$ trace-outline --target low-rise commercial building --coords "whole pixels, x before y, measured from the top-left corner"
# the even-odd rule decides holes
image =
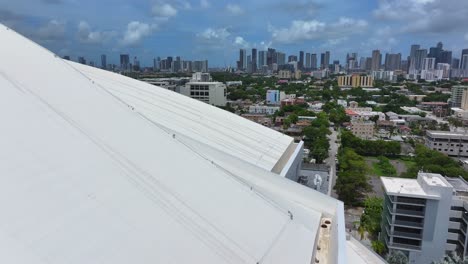
[[[429,148],[435,150],[450,156],[463,157],[468,157],[468,134],[463,132],[436,131],[426,131],[425,145]]]
[[[362,139],[372,139],[374,135],[374,131],[375,123],[371,121],[357,120],[351,122],[351,132],[356,136]]]
[[[468,185],[466,181],[460,178],[445,178],[439,174],[419,172],[417,179],[409,179],[381,177],[385,193],[384,203],[381,226],[382,230],[380,238],[389,251],[401,251],[408,257],[409,263],[424,264],[442,259],[444,255],[450,252],[454,252],[463,258],[467,255],[467,250],[468,198]]]
[[[182,94],[209,104],[219,106],[225,106],[227,101],[227,90],[225,84],[218,82],[190,82],[185,85],[185,87],[181,87],[181,94]]]
[[[281,79],[291,79],[291,71],[287,70],[280,70],[278,73],[278,78]]]
[[[282,100],[286,98],[286,96],[285,92],[277,90],[267,90],[266,97],[266,104],[273,105],[279,105],[281,101]]]
[[[249,113],[252,114],[260,114],[269,115],[273,115],[275,112],[280,110],[280,107],[276,106],[255,105],[251,105],[249,108]]]

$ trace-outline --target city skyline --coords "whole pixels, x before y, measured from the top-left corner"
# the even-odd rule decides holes
[[[372,51],[378,49],[382,53],[402,53],[402,60],[410,54],[410,45],[415,44],[428,48],[441,41],[445,44],[445,48],[452,51],[454,58],[459,58],[462,49],[468,47],[468,30],[462,27],[468,23],[468,3],[461,1],[422,0],[400,1],[396,0],[374,1],[365,1],[358,4],[345,1],[336,1],[330,4],[323,1],[298,1],[291,3],[280,1],[198,1],[153,1],[149,0],[133,1],[124,0],[99,2],[66,0],[43,0],[30,3],[25,0],[11,1],[1,0],[0,21],[62,56],[67,55],[76,60],[80,55],[99,65],[101,55],[106,54],[108,63],[118,64],[119,54],[126,54],[141,59],[142,66],[151,66],[154,57],[180,56],[188,60],[209,60],[212,67],[236,67],[240,47],[250,51],[254,47],[259,52],[270,47],[289,55],[299,56],[299,52],[320,54],[331,50],[330,62],[338,59],[342,64],[347,53],[357,52],[360,57],[372,57]]]

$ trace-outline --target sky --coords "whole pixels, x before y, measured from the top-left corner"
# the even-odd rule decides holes
[[[468,0],[294,0],[242,0],[236,1],[206,0],[0,0],[0,21],[10,27],[61,56],[68,55],[75,61],[79,55],[100,65],[100,54],[106,54],[108,63],[118,64],[119,54],[130,54],[131,59],[136,55],[143,65],[151,65],[154,57],[181,56],[183,60],[209,60],[210,67],[236,66],[240,48],[265,50],[269,46],[290,55],[298,55],[300,50],[317,54],[331,50],[331,59],[343,63],[346,53],[357,52],[359,57],[371,55],[372,50],[378,49],[382,52],[402,53],[405,58],[408,54],[411,44],[419,44],[426,48],[433,47],[441,40],[444,44],[444,50],[453,50],[453,57],[459,58],[463,48],[468,48]]]

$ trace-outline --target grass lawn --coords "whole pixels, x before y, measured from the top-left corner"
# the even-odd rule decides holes
[[[372,169],[371,174],[378,176],[386,176],[382,171],[380,168],[380,165],[379,167],[378,162],[373,162],[371,168]]]
[[[405,163],[407,169],[411,168],[411,167],[416,165],[416,162],[409,160],[404,160],[400,159],[400,161],[404,162],[404,165]]]

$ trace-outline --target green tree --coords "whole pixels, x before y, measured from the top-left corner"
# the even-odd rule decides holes
[[[402,252],[400,251],[393,250],[386,255],[386,260],[388,263],[389,264],[408,264],[409,261],[407,256]]]
[[[385,246],[383,242],[378,240],[375,240],[371,242],[371,246],[372,248],[377,254],[382,255],[385,251]]]
[[[339,196],[339,199],[347,205],[360,205],[364,200],[366,193],[370,191],[371,187],[367,180],[368,180],[366,175],[368,171],[368,167],[363,157],[359,155],[352,149],[346,148],[339,157],[340,171],[334,188]]]
[[[445,255],[443,259],[442,260],[433,262],[433,264],[468,264],[468,259],[466,260],[464,260],[454,252],[450,252],[452,253]]]
[[[364,212],[361,216],[360,221],[360,225],[364,227],[367,232],[376,240],[377,236],[381,229],[380,226],[383,207],[383,199],[375,197],[367,197],[364,202]]]

